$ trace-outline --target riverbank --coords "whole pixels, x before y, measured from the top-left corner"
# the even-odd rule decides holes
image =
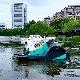
[[[58,43],[63,43],[62,47],[63,46],[66,47],[79,48],[80,48],[80,36],[67,37],[58,37],[60,36],[56,37],[55,41],[60,42]]]
[[[0,43],[4,43],[15,42],[21,42],[21,37],[17,36],[0,36]]]
[[[80,56],[80,36],[67,37],[58,37],[60,36],[56,37],[55,41],[59,42],[57,43],[62,43],[62,47],[65,48],[69,53],[70,51],[70,55],[73,56],[77,55]]]

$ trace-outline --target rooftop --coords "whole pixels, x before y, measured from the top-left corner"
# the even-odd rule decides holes
[[[80,6],[80,5],[68,5],[68,7],[72,6],[76,7]]]

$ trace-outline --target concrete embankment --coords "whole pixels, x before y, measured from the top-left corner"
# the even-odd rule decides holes
[[[21,42],[21,38],[18,36],[19,37],[13,36],[0,36],[0,41],[1,43],[5,43],[6,41],[6,43],[11,42]]]

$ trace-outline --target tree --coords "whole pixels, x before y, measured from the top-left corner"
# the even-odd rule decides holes
[[[2,36],[8,36],[8,32],[7,29],[3,29],[2,32]]]
[[[25,23],[24,26],[23,31],[25,32],[29,29],[31,25],[37,23],[33,20],[31,21],[28,22],[30,23]]]
[[[48,35],[52,34],[53,35],[55,31],[55,29],[51,27],[48,26],[47,23],[46,23],[39,21],[38,22],[30,26],[31,27],[27,30],[26,34],[28,35],[32,35],[30,34],[34,35],[37,34],[35,35],[39,35],[43,34]]]
[[[14,31],[13,32],[14,36],[18,35],[22,35],[23,31],[22,33],[22,28],[16,28],[12,30]]]
[[[2,34],[2,29],[0,27],[0,37]]]
[[[57,18],[51,21],[53,22],[50,23],[50,27],[53,27],[57,30],[65,26],[64,25],[64,24],[70,21],[74,21],[74,19],[70,17],[65,17],[67,18],[64,17],[60,17],[62,18]]]
[[[80,24],[80,16],[79,17],[78,15],[77,20]]]
[[[13,36],[20,35],[25,35],[25,33],[24,33],[22,28],[9,29],[5,28],[7,29],[0,29],[0,36],[10,36],[15,35]]]
[[[13,33],[11,29],[7,29],[7,36],[12,36],[12,32]]]
[[[75,26],[79,24],[77,21],[70,21],[66,23],[65,22],[64,27],[62,31],[63,33],[68,32],[76,31],[75,30]]]

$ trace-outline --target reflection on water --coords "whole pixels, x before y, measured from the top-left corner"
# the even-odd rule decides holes
[[[59,60],[49,62],[41,61],[27,61],[23,62],[25,61],[22,62],[16,61],[12,59],[13,53],[20,53],[24,52],[24,47],[17,47],[11,48],[13,47],[5,48],[5,46],[0,46],[0,80],[8,80],[6,79],[11,80],[42,80],[40,79],[45,80],[79,80],[80,78],[80,57],[76,55],[77,56],[74,56],[70,57],[70,59],[71,61],[62,60],[60,61],[61,60],[57,61]],[[67,63],[67,65],[64,64]]]
[[[74,77],[80,77],[80,69],[63,69],[63,72],[65,76]]]
[[[34,79],[38,80],[42,80],[40,79],[42,78],[45,78],[43,80],[46,80],[54,77],[54,75],[60,75],[60,72],[63,72],[61,71],[63,63],[61,66],[56,63],[52,62],[54,63],[50,62],[40,61],[36,61],[32,62],[34,61],[24,62],[14,62],[13,60],[12,65],[13,65],[12,70],[17,72],[21,72],[24,71],[25,77],[26,78],[30,79],[31,80],[36,80]],[[41,78],[39,79],[37,78]],[[62,61],[61,60],[61,62],[62,62]],[[58,65],[55,65],[56,64]],[[64,67],[64,66],[63,65],[63,67]]]

